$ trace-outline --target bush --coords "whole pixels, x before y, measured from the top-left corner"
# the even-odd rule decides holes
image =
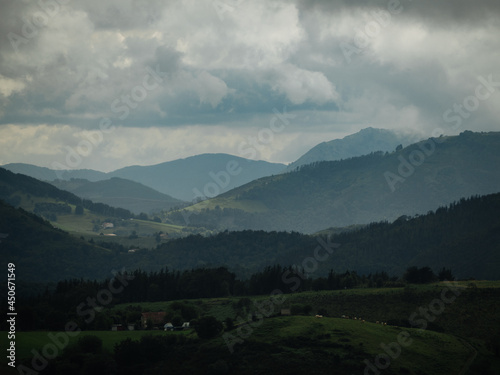
[[[199,337],[203,339],[207,339],[212,338],[216,336],[220,333],[222,329],[222,325],[215,317],[211,316],[204,316],[206,317],[201,317],[195,327],[195,329]]]
[[[234,322],[232,318],[228,317],[225,319],[226,331],[232,331],[230,330],[234,329]]]
[[[99,354],[102,350],[102,339],[94,335],[88,335],[81,337],[78,341],[78,345],[82,352],[85,353]]]

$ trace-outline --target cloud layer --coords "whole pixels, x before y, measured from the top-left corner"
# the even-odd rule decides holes
[[[267,129],[278,111],[294,115],[281,132],[273,132],[272,142],[260,144],[258,158],[289,163],[318,142],[346,135],[368,126],[401,129],[430,136],[435,129],[452,134],[465,130],[499,130],[500,86],[493,83],[493,93],[476,105],[472,98],[482,77],[499,83],[500,27],[500,5],[496,0],[473,3],[465,0],[431,1],[262,1],[228,0],[201,1],[117,0],[76,2],[67,0],[43,0],[39,2],[19,1],[1,2],[0,18],[0,163],[23,161],[48,166],[55,162],[65,163],[69,148],[82,151],[86,133],[101,131],[103,120],[114,130],[102,133],[102,141],[91,143],[92,149],[77,166],[107,170],[130,164],[150,164],[205,152],[241,153],[241,143]],[[460,124],[445,115],[449,109],[461,117]]]

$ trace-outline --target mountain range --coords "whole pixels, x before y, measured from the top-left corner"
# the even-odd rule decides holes
[[[250,160],[227,154],[203,154],[150,166],[130,166],[106,173],[87,169],[58,171],[32,165],[19,163],[7,164],[2,167],[13,172],[28,175],[35,178],[46,181],[78,179],[84,179],[94,182],[105,180],[115,177],[135,181],[176,199],[188,202],[202,198],[212,197],[259,178],[279,173],[285,169],[284,164]]]
[[[387,220],[391,221],[402,215],[422,214],[462,198],[480,194],[488,194],[500,191],[500,153],[500,132],[476,133],[468,131],[456,136],[431,138],[390,153],[379,152],[340,161],[323,161],[300,167],[295,171],[259,179],[213,198],[186,208],[181,211],[169,213],[168,218],[172,223],[186,224],[220,230],[262,229],[267,230],[293,230],[310,233],[329,227],[342,227],[354,224],[366,224],[374,221]]]
[[[53,181],[56,186],[73,192],[79,196],[112,205],[120,205],[134,212],[150,212],[152,205],[145,202],[142,207],[138,200],[147,194],[146,189],[138,194],[138,187],[123,180],[130,180],[144,185],[171,197],[159,196],[156,192],[149,191],[155,200],[161,201],[160,208],[165,209],[171,206],[169,202],[176,199],[188,202],[198,199],[211,198],[259,178],[294,170],[300,166],[320,161],[340,160],[363,155],[376,151],[392,151],[399,145],[405,146],[418,140],[418,135],[402,134],[391,130],[367,128],[354,134],[317,145],[310,150],[296,161],[288,165],[250,160],[227,154],[203,154],[149,166],[130,166],[106,173],[88,169],[66,170],[58,171],[43,167],[20,163],[13,163],[2,166],[7,170],[23,174],[45,181]],[[73,179],[95,182],[109,180],[114,177],[121,178],[122,187],[118,187],[118,181],[95,185],[80,182],[68,184],[61,182]],[[122,191],[120,195],[115,196],[106,189]],[[122,197],[130,198],[132,203],[127,203]],[[235,169],[228,172],[228,166]],[[99,193],[99,188],[106,190]],[[131,187],[128,192],[125,187]]]

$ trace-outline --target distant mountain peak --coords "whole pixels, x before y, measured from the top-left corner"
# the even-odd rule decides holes
[[[288,165],[285,171],[291,171],[300,166],[320,161],[332,161],[365,155],[378,151],[392,151],[400,144],[407,146],[422,139],[414,134],[406,134],[386,129],[367,127],[356,133],[348,135],[343,138],[322,142],[308,151],[296,161]]]

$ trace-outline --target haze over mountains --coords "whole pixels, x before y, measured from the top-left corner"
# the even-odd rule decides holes
[[[382,220],[393,220],[402,215],[421,214],[464,197],[498,192],[500,188],[499,156],[497,151],[500,147],[500,133],[479,133],[465,132],[458,136],[427,140],[395,151],[396,146],[410,142],[414,135],[401,135],[389,130],[368,128],[342,139],[319,144],[289,166],[245,159],[225,154],[206,154],[150,166],[131,166],[108,173],[89,170],[59,171],[23,164],[8,164],[6,169],[49,181],[58,176],[65,179],[53,182],[55,186],[70,191],[83,198],[125,208],[135,213],[166,210],[183,204],[179,199],[189,202],[195,199],[207,200],[164,216],[168,223],[193,226],[213,230],[261,229],[266,230],[292,230],[310,233],[329,227],[340,227]],[[358,156],[373,149],[385,150],[368,155]],[[322,161],[324,159],[345,158],[344,160]],[[313,164],[301,165],[312,160]],[[358,157],[347,158],[350,154]]]
[[[382,220],[393,220],[402,215],[422,214],[462,198],[474,195],[494,193],[500,191],[500,132],[480,133],[464,132],[460,136],[432,138],[391,153],[377,153],[340,161],[320,162],[302,167],[297,171],[260,179],[232,190],[217,197],[187,208],[181,212],[171,212],[168,217],[175,223],[182,223],[216,229],[231,229],[294,230],[309,233],[331,226],[340,227]]]
[[[392,224],[382,223],[348,232],[334,231],[343,247],[327,266],[341,271],[347,269],[369,272],[383,270],[398,273],[410,264],[418,265],[453,266],[463,277],[482,275],[489,278],[497,277],[495,265],[498,261],[491,244],[495,243],[499,223],[491,219],[498,204],[498,194],[469,204],[463,203],[432,215],[425,213],[467,197],[500,192],[500,133],[481,133],[463,132],[460,136],[432,138],[392,152],[380,152],[338,161],[323,161],[299,167],[294,171],[261,178],[231,190],[216,197],[176,211],[162,214],[163,223],[144,221],[153,225],[146,236],[172,229],[185,234],[209,231],[261,229],[268,231],[293,231],[310,233],[327,228],[399,219]],[[262,232],[238,232],[229,237],[219,236],[211,242],[200,236],[171,244],[158,242],[159,250],[155,253],[128,255],[126,248],[113,247],[114,254],[101,254],[99,249],[79,241],[72,246],[71,239],[45,222],[41,228],[34,216],[23,218],[24,212],[15,212],[6,205],[3,210],[2,231],[10,236],[2,241],[13,249],[29,246],[32,252],[21,251],[15,259],[27,269],[38,266],[43,258],[45,278],[52,272],[50,259],[58,258],[58,268],[62,263],[68,270],[63,276],[101,277],[93,272],[107,268],[79,267],[78,263],[90,251],[99,262],[132,266],[139,264],[145,269],[153,269],[160,264],[176,269],[205,266],[228,265],[242,274],[257,270],[267,264],[298,261],[304,257],[304,250],[315,247],[309,236],[279,234],[272,238]],[[83,226],[85,220],[115,221],[126,238],[140,220],[130,221],[132,213],[127,210],[81,200],[73,194],[33,178],[0,169],[0,197],[7,203],[33,211],[40,210],[56,214],[58,227],[65,227],[67,219],[73,222],[72,231]],[[96,182],[82,180],[58,181],[54,184],[77,193],[114,199],[122,207],[125,200],[130,205],[145,203],[125,196],[135,190],[136,196],[151,199],[155,205],[162,203],[176,204],[180,202],[138,183],[118,177]],[[489,266],[480,261],[473,265],[464,254],[457,256],[462,243],[479,244]],[[23,242],[23,233],[34,233],[40,230],[40,241]],[[100,225],[95,229],[76,230],[79,235],[99,237]],[[223,154],[227,174],[236,169],[231,156]],[[45,257],[53,241],[63,242],[50,258]],[[66,245],[80,249],[74,257],[64,250]],[[405,239],[414,238],[407,243],[401,242],[401,224],[406,227]],[[85,209],[84,216],[77,214],[75,207],[82,203]],[[407,218],[417,214],[424,215],[411,220]],[[215,171],[216,180],[223,175]],[[358,243],[359,238],[365,238],[366,242]],[[459,233],[465,237],[458,242]],[[26,222],[21,229],[18,222]]]
[[[204,197],[211,197],[261,177],[279,173],[285,168],[284,164],[256,161],[226,154],[203,154],[150,166],[131,166],[107,173],[90,170],[70,170],[58,171],[32,165],[16,163],[8,164],[2,167],[13,172],[25,174],[38,179],[46,181],[78,179],[84,179],[95,182],[116,177],[137,182],[177,199],[190,202],[198,197],[196,191],[200,191]],[[230,181],[218,183],[217,175],[223,172],[227,172],[228,166],[231,170]]]
[[[23,174],[45,181],[54,181],[55,186],[72,192],[81,197],[128,209],[135,213],[144,212],[148,213],[152,210],[166,210],[179,204],[178,200],[190,202],[196,199],[204,199],[213,197],[254,180],[294,169],[301,165],[324,160],[337,160],[364,155],[373,151],[392,151],[400,144],[406,145],[418,139],[417,135],[402,134],[389,130],[368,128],[346,137],[319,144],[288,166],[282,164],[250,160],[227,154],[203,154],[150,166],[130,166],[107,173],[86,169],[69,170],[59,171],[27,164],[13,163],[2,166],[7,170]],[[145,185],[142,189],[130,182],[131,181]],[[91,184],[91,182],[108,180],[108,183]],[[228,178],[228,166],[234,169]],[[72,179],[78,179],[78,182],[63,183]],[[148,191],[145,186],[157,191]],[[122,179],[112,181],[114,177]],[[88,184],[80,180],[89,180]],[[168,195],[163,197],[159,192]]]
[[[417,134],[406,134],[389,130],[369,127],[351,135],[349,135],[341,139],[337,139],[321,143],[311,149],[297,160],[287,166],[286,170],[291,171],[300,166],[319,161],[332,161],[351,158],[368,154],[377,151],[394,151],[399,144],[405,147],[422,139]]]
[[[368,128],[346,137],[322,143],[314,147],[296,161],[287,166],[283,164],[251,160],[227,154],[203,154],[149,166],[131,166],[119,169],[108,173],[87,169],[66,170],[58,171],[43,167],[20,163],[13,163],[2,166],[7,170],[23,174],[45,181],[83,179],[92,182],[107,180],[116,177],[137,182],[177,199],[190,202],[197,198],[210,198],[256,179],[294,169],[298,166],[324,160],[338,160],[367,154],[374,151],[392,151],[400,144],[405,146],[419,139],[416,135],[404,134],[389,130]],[[71,189],[75,189],[75,184],[66,184],[60,183],[55,185],[63,188],[67,187],[81,197],[102,201],[103,194],[96,194],[96,188],[84,187],[80,181],[79,186],[79,194]],[[223,177],[227,172],[228,163],[234,170],[227,183]],[[109,193],[104,193],[105,199],[104,203],[113,204],[112,197]],[[117,186],[116,180],[114,184],[110,182],[106,186]],[[118,195],[117,202],[123,202]],[[148,206],[141,211],[148,212]],[[134,198],[131,194],[125,195]],[[93,190],[91,194],[87,189]]]
[[[69,191],[82,198],[89,199],[93,201],[107,204],[114,207],[122,207],[136,214],[157,212],[163,210],[167,210],[184,204],[184,202],[150,188],[137,182],[116,177],[110,179],[93,182],[84,179],[58,180],[52,181],[51,184],[62,190]]]

